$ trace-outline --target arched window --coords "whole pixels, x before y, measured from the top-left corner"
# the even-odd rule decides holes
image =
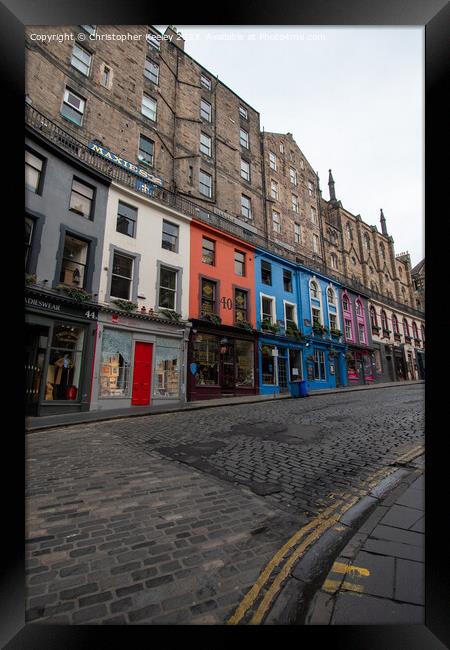
[[[332,288],[330,286],[327,290],[327,295],[328,303],[332,305],[335,305],[335,294]]]
[[[316,283],[317,282],[311,281],[310,286],[310,294],[312,298],[318,298],[318,287]]]
[[[349,312],[350,308],[348,296],[344,294],[342,303],[343,305],[343,310],[347,312]]]
[[[393,314],[392,317],[393,332],[397,334],[399,334],[399,329],[398,320],[395,314]]]
[[[409,327],[408,323],[406,319],[403,319],[403,330],[405,337],[409,337],[410,335]]]
[[[425,342],[425,327],[422,323],[421,326],[421,331],[422,337],[422,341]]]
[[[381,321],[383,330],[389,330],[388,325],[387,317],[385,312],[383,309],[381,312]]]
[[[383,260],[385,259],[385,251],[383,243],[382,242],[379,244],[380,254]]]
[[[356,310],[357,317],[358,316],[362,316],[362,305],[359,299],[357,299],[355,304]]]
[[[419,339],[417,324],[413,321],[412,326],[413,332],[413,336],[415,339]]]
[[[334,269],[338,269],[338,259],[336,254],[335,253],[331,253],[330,259],[331,261],[331,267]]]
[[[378,327],[377,316],[374,306],[371,306],[370,309],[370,315],[371,323],[372,327]]]

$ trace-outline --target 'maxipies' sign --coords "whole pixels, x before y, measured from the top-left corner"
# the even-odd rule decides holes
[[[154,176],[147,170],[134,164],[112,152],[100,145],[95,141],[90,141],[87,147],[100,156],[121,167],[136,175],[138,177],[151,183],[163,187],[163,180]]]

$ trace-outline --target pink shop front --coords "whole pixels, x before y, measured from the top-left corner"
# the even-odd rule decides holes
[[[380,373],[378,370],[374,351],[366,347],[358,346],[348,346],[346,354],[346,358],[348,385],[361,384],[369,384],[374,383],[380,380]]]

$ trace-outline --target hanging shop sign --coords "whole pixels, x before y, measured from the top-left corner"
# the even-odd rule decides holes
[[[163,183],[162,179],[153,175],[147,170],[123,158],[99,144],[94,140],[88,143],[88,148],[98,155],[121,167],[134,174],[148,183],[162,187]],[[140,191],[146,191],[145,189]]]

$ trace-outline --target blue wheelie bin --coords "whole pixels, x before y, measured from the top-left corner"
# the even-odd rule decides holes
[[[291,396],[295,398],[308,396],[307,389],[307,382],[304,380],[297,380],[295,381],[289,382],[289,387]]]

